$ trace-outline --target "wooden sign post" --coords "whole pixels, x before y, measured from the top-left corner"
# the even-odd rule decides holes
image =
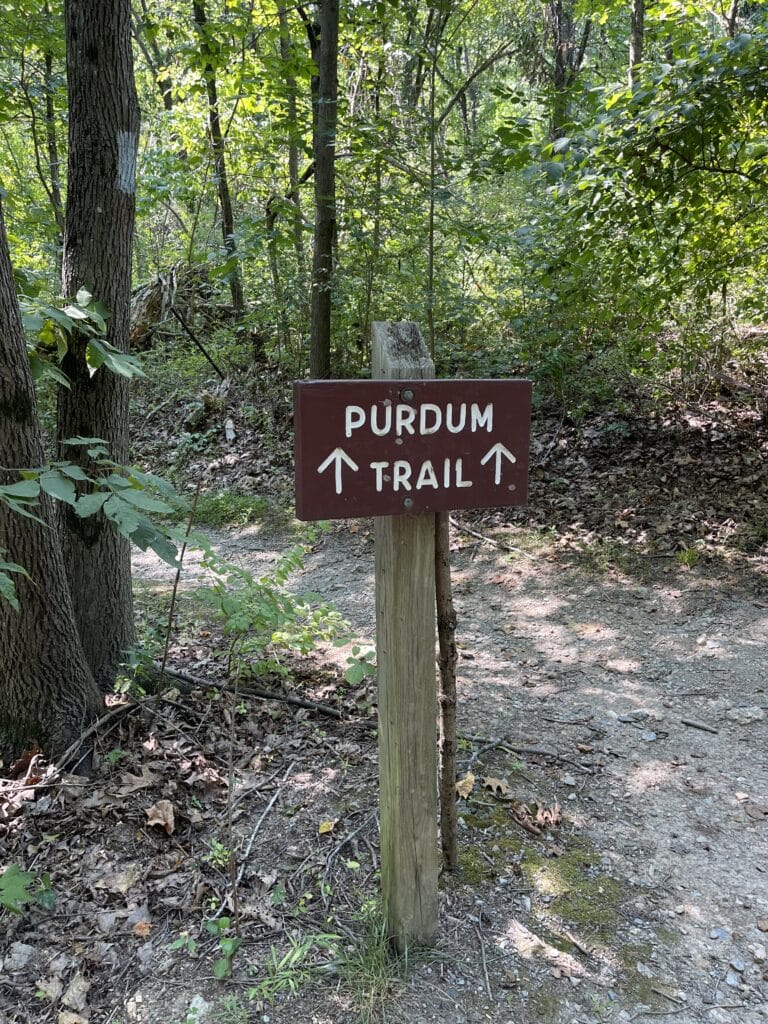
[[[402,949],[410,943],[429,944],[435,939],[438,921],[438,881],[436,709],[434,515],[433,514],[381,516],[375,518],[376,640],[378,674],[379,746],[382,893],[388,929],[397,949]],[[434,365],[415,324],[372,324],[372,367],[374,379],[413,379],[434,377]],[[414,395],[402,394],[406,402]]]
[[[531,384],[520,380],[434,380],[434,365],[415,323],[372,324],[372,381],[296,381],[294,400],[297,517],[304,520],[375,516],[376,630],[378,681],[382,888],[388,930],[397,949],[433,942],[437,929],[438,855],[437,816],[437,711],[435,569],[435,511],[525,504],[527,493]]]

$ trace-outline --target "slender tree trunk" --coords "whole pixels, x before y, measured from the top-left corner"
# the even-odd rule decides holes
[[[565,133],[569,118],[570,94],[577,76],[583,65],[592,25],[591,20],[587,19],[583,24],[580,38],[577,43],[573,6],[573,0],[549,0],[548,11],[553,47],[553,98],[550,122],[550,135],[553,140],[562,137]]]
[[[109,311],[107,341],[122,352],[128,351],[130,323],[131,261],[135,201],[135,174],[139,125],[139,114],[133,72],[129,0],[67,0],[65,7],[69,101],[69,173],[62,275],[64,294],[72,299],[84,288]],[[103,690],[112,686],[118,668],[134,639],[130,567],[130,545],[102,514],[82,520],[66,505],[61,518],[62,545],[78,631],[94,678]],[[71,387],[58,389],[58,443],[73,436],[100,437],[108,443],[112,457],[121,464],[129,461],[128,380],[101,367],[92,377],[86,361],[86,339],[74,333],[62,365]],[[84,447],[60,447],[61,458],[80,459],[87,472],[91,469]]]
[[[319,0],[318,89],[313,101],[316,106],[314,144],[315,179],[315,228],[313,258],[311,320],[310,377],[317,379],[325,379],[331,376],[331,329],[333,254],[336,226],[335,162],[338,83],[337,79],[339,0]]]
[[[280,32],[280,51],[284,69],[284,76],[287,93],[286,100],[286,109],[289,135],[288,146],[289,199],[293,206],[293,241],[296,258],[297,277],[299,281],[304,281],[305,267],[303,233],[303,221],[300,202],[299,179],[299,136],[297,106],[297,83],[292,67],[294,52],[286,9],[282,4],[278,8]]]
[[[222,131],[215,71],[210,59],[210,42],[208,36],[208,23],[204,3],[200,0],[193,0],[193,16],[199,32],[201,53],[204,61],[204,77],[208,102],[208,117],[209,131],[214,159],[214,170],[221,214],[222,232],[225,250],[234,263],[229,279],[233,307],[238,318],[242,318],[245,313],[245,302],[241,275],[237,257],[233,208],[227,173],[224,136]]]
[[[739,12],[739,0],[731,0],[728,12],[725,19],[725,24],[727,35],[731,38],[735,38],[737,21]]]
[[[278,254],[277,237],[275,226],[277,215],[276,205],[279,201],[278,197],[272,196],[266,206],[265,224],[267,231],[267,245],[269,257],[270,271],[272,279],[275,302],[277,309],[282,345],[287,353],[290,348],[290,329],[285,300],[285,293],[280,274]]]
[[[629,50],[629,67],[628,74],[630,88],[635,84],[635,68],[643,61],[644,39],[645,0],[632,0],[631,13],[631,24]]]
[[[64,231],[64,206],[62,196],[60,165],[56,132],[56,120],[53,96],[54,92],[53,81],[53,56],[49,53],[45,53],[45,75],[44,80],[46,115],[45,122],[45,130],[52,203],[58,229],[62,236]]]
[[[455,637],[457,618],[453,602],[451,582],[449,516],[446,511],[435,515],[435,543],[436,599],[439,653],[440,687],[439,695],[440,717],[439,723],[440,763],[439,773],[441,846],[445,871],[455,871],[458,863],[457,847],[456,772],[456,667],[458,659]]]
[[[7,560],[24,566],[30,578],[14,574],[20,610],[16,612],[6,600],[0,599],[0,755],[6,763],[30,741],[35,739],[51,758],[59,757],[98,715],[103,704],[82,650],[68,591],[65,568],[50,499],[44,494],[36,510],[43,523],[22,516],[0,501],[0,549]],[[0,205],[0,468],[0,485],[17,483],[20,469],[42,466],[44,453],[34,394]]]

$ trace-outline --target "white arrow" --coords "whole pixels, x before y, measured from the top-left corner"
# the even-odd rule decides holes
[[[338,495],[342,493],[342,463],[346,463],[348,467],[354,471],[357,471],[359,467],[339,446],[318,466],[317,472],[322,473],[330,466],[335,463],[335,493]]]
[[[481,460],[481,465],[485,465],[492,457],[495,457],[495,471],[494,482],[497,486],[501,483],[502,471],[502,458],[507,458],[513,465],[516,461],[515,456],[504,446],[498,441]]]

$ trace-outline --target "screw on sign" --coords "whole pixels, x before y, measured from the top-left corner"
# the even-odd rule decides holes
[[[294,395],[297,516],[301,519],[345,518],[525,504],[527,492],[531,383],[523,380],[426,380],[296,382]]]

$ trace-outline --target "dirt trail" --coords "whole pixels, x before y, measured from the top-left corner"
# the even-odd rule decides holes
[[[688,570],[672,560],[637,559],[628,572],[565,559],[549,549],[511,554],[457,534],[454,573],[460,644],[459,727],[467,742],[461,766],[478,776],[471,796],[461,803],[461,877],[443,883],[439,959],[420,965],[389,1007],[387,1020],[465,1022],[552,1022],[649,1021],[672,1015],[679,1021],[748,1024],[768,1020],[768,697],[765,680],[765,648],[768,641],[768,574],[758,558],[736,570],[700,565]],[[298,582],[333,602],[362,636],[373,633],[373,546],[368,532],[339,526],[321,539]],[[561,826],[537,838],[523,831],[509,813],[511,799],[562,810]],[[222,537],[224,550],[248,562],[266,559],[275,539],[256,530]],[[501,801],[481,785],[483,775],[502,780],[510,788]],[[273,1020],[347,1020],[313,1010],[311,1016],[275,1015]],[[151,559],[143,555],[136,566],[141,577],[152,572]],[[515,747],[539,748],[552,754],[515,755]]]

